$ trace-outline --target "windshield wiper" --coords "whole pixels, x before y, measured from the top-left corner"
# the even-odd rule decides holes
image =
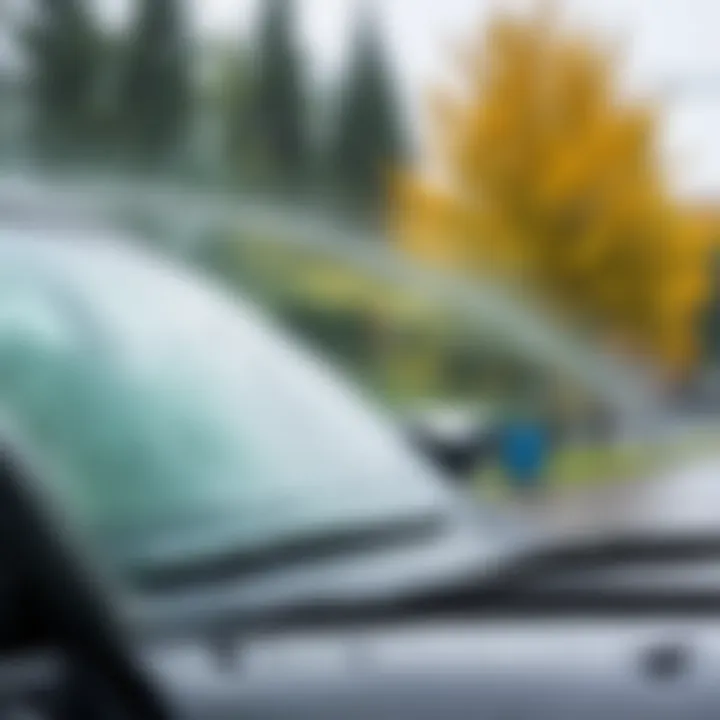
[[[598,584],[578,588],[554,587],[548,580],[560,575],[620,568],[628,565],[657,566],[670,562],[685,563],[707,560],[720,561],[720,536],[660,537],[620,537],[531,548],[495,560],[461,577],[414,587],[409,592],[389,597],[381,595],[362,602],[332,602],[294,607],[260,620],[257,627],[324,626],[339,623],[343,625],[437,619],[472,620],[495,617],[524,617],[551,615],[566,618],[574,614],[603,616],[632,614],[643,616],[653,612],[667,613],[708,612],[715,616],[719,613],[720,588],[700,589],[681,587],[664,592],[652,587],[627,588]]]
[[[629,613],[707,611],[717,614],[720,600],[720,586],[673,586],[668,582],[663,590],[653,583],[644,583],[640,575],[636,583],[622,585],[609,579],[607,571],[628,570],[633,572],[673,568],[692,568],[700,562],[720,562],[720,535],[642,535],[622,536],[552,544],[528,549],[500,558],[483,569],[445,585],[432,586],[378,609],[398,617],[439,616],[527,615],[553,613],[565,616],[572,613],[621,614]],[[574,585],[572,581],[575,576],[581,581]],[[598,581],[591,582],[594,574]]]
[[[630,564],[641,564],[649,565],[672,562],[690,562],[714,559],[720,561],[720,535],[702,533],[694,534],[655,534],[640,533],[636,535],[620,535],[603,538],[551,542],[520,555],[500,565],[493,580],[495,587],[519,587],[545,577],[552,573],[611,569]]]
[[[319,597],[247,610],[232,609],[211,618],[189,615],[160,627],[155,623],[148,626],[148,632],[168,633],[168,627],[214,634],[221,640],[239,632],[260,633],[298,629],[343,627],[436,620],[480,621],[489,619],[547,617],[634,615],[644,617],[653,612],[668,613],[708,612],[718,616],[720,592],[679,589],[677,593],[658,592],[652,589],[616,589],[597,584],[586,589],[556,588],[544,582],[556,574],[602,570],[634,563],[691,562],[697,560],[720,559],[720,535],[715,537],[633,537],[589,540],[585,542],[516,546],[509,552],[499,549],[451,576],[430,573],[426,580],[367,594]],[[379,548],[398,542],[416,542],[442,530],[443,524],[436,516],[389,528],[377,527],[373,533],[368,528],[331,537],[315,537],[302,543],[275,548],[253,557],[234,558],[235,564],[222,567],[223,576],[273,567],[279,564],[332,556],[339,552]],[[186,581],[189,576],[148,576],[151,587],[172,587],[172,583]],[[198,567],[195,581],[204,575]]]
[[[327,560],[344,555],[390,549],[398,546],[413,545],[435,538],[449,526],[446,516],[435,513],[407,518],[380,521],[331,529],[282,540],[257,549],[226,552],[195,559],[166,563],[157,563],[128,567],[127,574],[135,587],[148,591],[162,591],[184,586],[239,578],[246,575],[266,572],[291,565]]]

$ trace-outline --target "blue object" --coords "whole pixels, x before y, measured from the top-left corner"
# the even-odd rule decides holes
[[[538,487],[541,481],[546,467],[550,449],[549,435],[547,431],[540,423],[531,421],[516,421],[508,424],[503,432],[500,450],[501,463],[506,475],[517,489],[528,489]]]

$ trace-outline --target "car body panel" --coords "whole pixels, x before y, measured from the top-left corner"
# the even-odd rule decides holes
[[[717,628],[709,634],[705,624],[689,619],[673,623],[600,621],[493,622],[393,625],[369,629],[239,640],[232,655],[219,658],[197,646],[173,648],[156,656],[155,666],[163,677],[175,679],[173,696],[189,698],[186,705],[203,698],[216,718],[376,719],[417,718],[421,720],[483,718],[544,718],[558,720],[617,718],[713,718],[720,710],[720,696],[715,682],[720,665],[720,635]],[[666,647],[691,647],[691,654],[676,674],[663,676],[653,671],[652,656]]]

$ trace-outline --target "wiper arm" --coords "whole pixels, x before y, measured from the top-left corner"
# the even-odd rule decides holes
[[[636,611],[647,612],[653,609],[686,611],[690,607],[700,610],[710,609],[715,614],[718,608],[719,589],[671,588],[660,593],[656,587],[642,585],[625,587],[603,583],[571,585],[555,584],[553,579],[598,573],[601,577],[605,571],[663,568],[673,564],[691,565],[696,562],[720,560],[720,535],[701,534],[678,536],[666,535],[650,536],[641,534],[552,544],[520,551],[509,557],[501,558],[492,566],[455,584],[437,588],[408,599],[403,605],[404,612],[411,614],[450,614],[517,613],[522,614],[553,612],[568,613],[575,611],[604,613]]]
[[[190,584],[199,584],[248,575],[306,562],[317,562],[348,554],[367,552],[421,542],[436,537],[447,527],[447,519],[441,515],[434,513],[413,517],[331,529],[282,540],[258,549],[227,552],[192,560],[129,568],[128,574],[135,586],[148,591],[168,590]]]
[[[610,595],[594,592],[539,591],[534,581],[551,570],[566,570],[582,567],[586,560],[616,563],[640,557],[663,559],[720,556],[720,538],[651,539],[632,538],[598,541],[584,545],[527,548],[496,559],[451,581],[433,582],[400,591],[360,598],[331,598],[260,609],[251,613],[235,612],[206,621],[184,619],[181,626],[185,632],[201,631],[217,637],[220,646],[227,637],[246,630],[254,634],[279,630],[359,626],[363,628],[376,623],[440,620],[480,620],[499,617],[523,618],[552,615],[566,619],[576,613],[602,616],[636,614],[642,617],[653,611],[687,614],[688,610],[718,613],[718,593],[696,593],[674,597],[642,592]],[[408,526],[406,538],[421,536],[437,525],[435,519],[424,527],[421,522],[412,531]],[[376,546],[359,537],[357,542],[346,541],[354,549]],[[284,563],[292,554],[276,554]],[[147,632],[159,632],[154,624]],[[401,533],[391,539],[403,539]]]
[[[304,609],[297,619],[305,621],[315,619],[321,622],[332,621],[333,615],[347,619],[354,611],[360,621],[380,617],[481,616],[485,613],[515,613],[544,612],[556,610],[581,610],[596,606],[608,611],[615,609],[623,611],[634,606],[642,610],[648,608],[648,592],[618,594],[613,608],[613,600],[592,590],[586,593],[546,588],[542,582],[557,574],[613,569],[636,564],[648,565],[720,559],[720,536],[695,535],[682,537],[662,536],[653,537],[633,536],[549,544],[541,546],[520,548],[452,581],[418,588],[406,595],[393,598],[381,598],[373,605],[347,609],[342,605]],[[707,604],[708,596],[698,594],[694,599],[699,607]],[[685,594],[678,601],[678,607],[685,608],[691,595]],[[712,592],[712,608],[717,609],[718,593]],[[667,597],[656,598],[666,608]]]
[[[690,562],[712,559],[720,560],[720,535],[706,533],[675,535],[649,535],[644,533],[636,535],[620,535],[604,538],[550,543],[515,557],[499,565],[494,574],[486,579],[494,587],[510,588],[523,586],[556,572],[571,572],[575,570],[603,570],[616,568],[624,565],[642,563],[646,565],[674,562]]]

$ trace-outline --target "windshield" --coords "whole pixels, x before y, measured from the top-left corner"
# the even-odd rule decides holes
[[[159,263],[132,262],[130,253],[86,248],[53,253],[58,271],[72,289],[73,302],[65,312],[55,299],[42,307],[32,293],[18,293],[21,282],[3,286],[18,310],[4,326],[2,390],[6,405],[38,448],[42,447],[55,484],[99,546],[122,562],[164,563],[205,553],[256,549],[295,538],[385,522],[400,522],[440,511],[450,500],[446,489],[398,440],[391,428],[311,356],[297,350],[250,309]],[[72,308],[92,308],[92,313],[70,315]]]

